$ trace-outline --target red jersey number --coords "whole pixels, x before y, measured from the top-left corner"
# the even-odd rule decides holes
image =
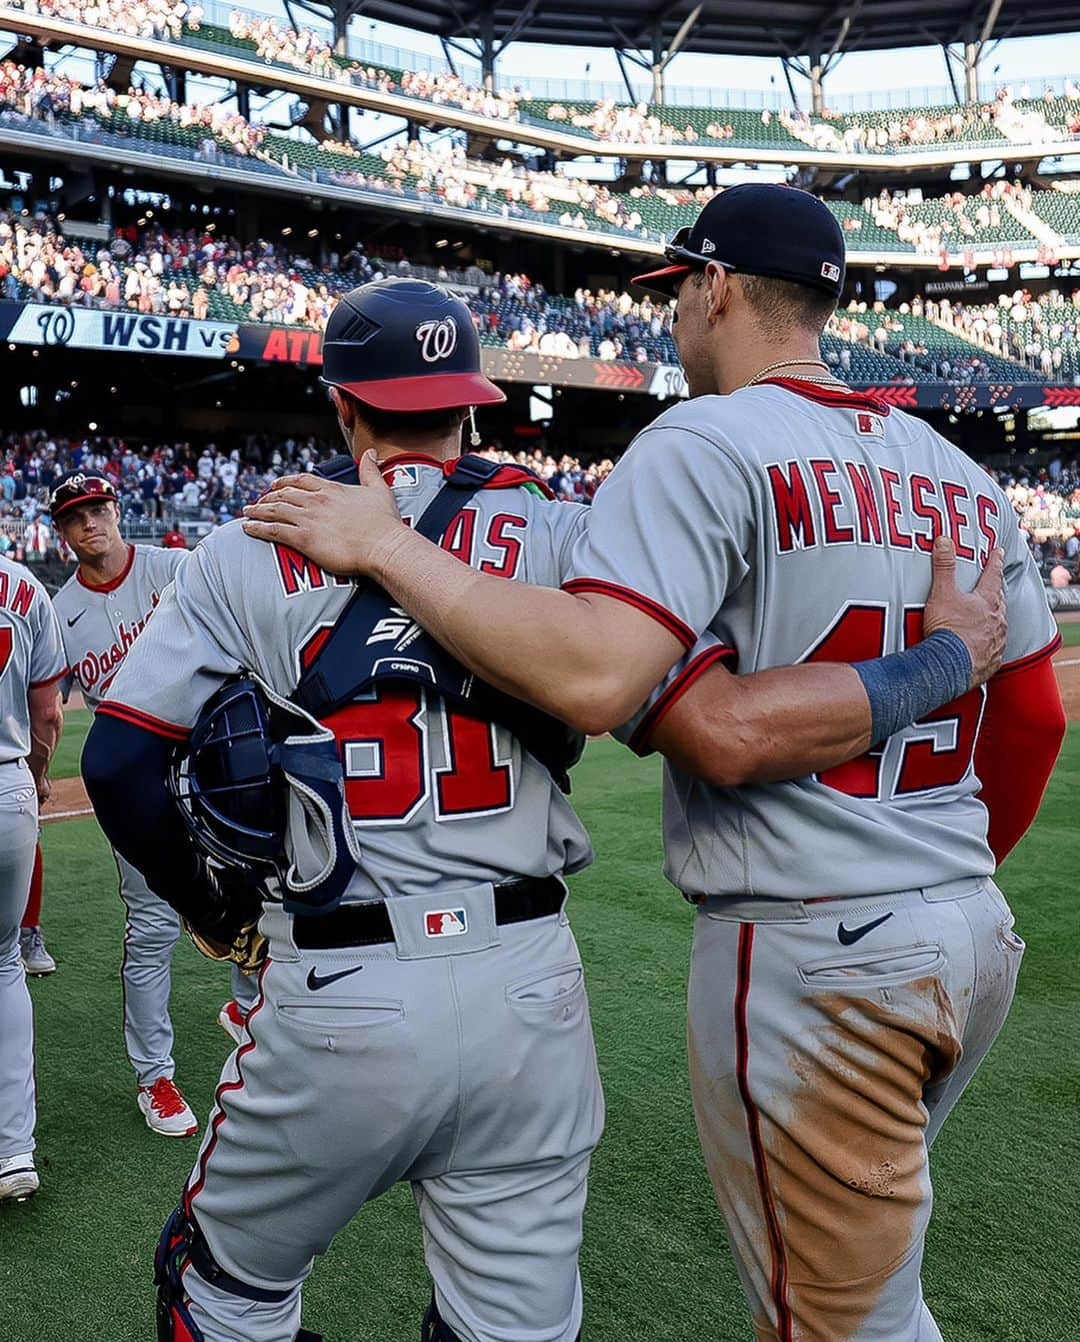
[[[928,792],[959,785],[970,770],[981,722],[986,689],[977,687],[904,730],[900,740],[899,762],[883,799]],[[803,658],[804,662],[851,662],[874,659],[886,653],[887,605],[851,603],[842,609],[817,645]],[[883,750],[875,749],[857,759],[818,774],[820,781],[846,795],[863,798],[882,798]],[[923,607],[909,607],[904,610],[903,643],[907,649],[922,640]]]
[[[10,625],[0,626],[0,677],[2,677],[9,663],[13,649],[13,631]]]
[[[400,823],[408,821],[434,791],[436,817],[441,820],[489,814],[508,809],[514,804],[511,763],[498,760],[495,728],[490,723],[455,712],[437,701],[426,702],[424,692],[414,686],[377,687],[374,699],[350,704],[325,721],[338,740],[343,762],[347,806],[353,819],[363,823]],[[431,767],[428,736],[431,718],[443,726],[447,764],[438,770]]]

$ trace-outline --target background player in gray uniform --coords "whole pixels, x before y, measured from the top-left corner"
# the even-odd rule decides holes
[[[871,709],[873,750],[843,767],[768,787],[739,763],[738,696],[729,751],[696,748],[695,714],[708,722],[708,676],[681,675],[654,698],[635,730],[700,775],[669,767],[665,782],[666,872],[699,905],[690,991],[690,1060],[699,1131],[760,1340],[923,1342],[941,1337],[921,1295],[920,1266],[931,1202],[927,1147],[1002,1026],[1023,948],[990,874],[1033,817],[1064,730],[1049,656],[1056,638],[1040,582],[1006,498],[979,468],[924,424],[838,385],[817,358],[817,338],[843,284],[843,236],[820,202],[789,188],[753,185],[724,191],[669,250],[671,265],[644,280],[678,288],[676,335],[694,399],[665,413],[635,441],[597,497],[564,593],[504,589],[458,569],[395,521],[377,481],[357,498],[291,486],[252,516],[343,570],[369,572],[457,657],[490,681],[590,731],[614,727],[654,677],[706,632],[747,672],[817,659],[854,661]],[[1009,631],[1006,665],[987,687],[972,688],[971,665],[959,644],[924,620],[932,550],[951,541],[965,586],[1004,548]],[[311,547],[298,520],[314,499],[337,544]],[[951,702],[935,713],[908,713],[913,700],[935,682]],[[896,679],[866,659],[897,651]]]
[[[119,506],[112,485],[104,476],[77,472],[64,477],[52,491],[51,514],[59,532],[78,560],[78,567],[54,598],[70,669],[64,691],[77,684],[88,708],[96,711],[128,653],[186,556],[186,551],[125,543],[119,528]],[[174,1081],[173,1029],[169,1014],[172,954],[180,933],[176,912],[152,892],[140,872],[115,853],[126,914],[122,967],[124,1039],[138,1081],[137,1102],[151,1130],[168,1137],[185,1137],[198,1131],[198,1121]],[[245,981],[240,990],[254,996]]]
[[[38,791],[45,788],[47,767],[63,726],[58,683],[67,668],[57,621],[45,591],[25,567],[0,557],[0,1200],[28,1198],[40,1185],[34,1162],[35,1101],[32,1006],[19,953],[19,926],[27,903],[36,846]]]

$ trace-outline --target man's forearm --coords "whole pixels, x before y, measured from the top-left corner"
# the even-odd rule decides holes
[[[605,732],[627,718],[683,651],[677,639],[663,630],[646,615],[605,598],[578,597],[565,592],[481,574],[404,527],[382,554],[373,576],[399,604],[464,665],[495,687],[533,704],[587,733]],[[612,618],[619,620],[619,637],[613,640],[610,634]]]
[[[43,691],[31,691],[30,704],[30,720],[31,746],[27,759],[27,763],[39,787],[46,776],[49,764],[63,730],[63,714],[59,690],[54,685]]]
[[[816,664],[768,670],[737,678],[718,667],[702,676],[667,712],[648,735],[648,744],[680,769],[719,787],[775,782],[821,771],[861,756],[871,745],[871,706],[858,673],[850,665]]]

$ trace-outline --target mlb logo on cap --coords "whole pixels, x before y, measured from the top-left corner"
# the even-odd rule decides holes
[[[461,935],[467,933],[467,918],[465,909],[442,909],[425,912],[425,935],[430,938]]]
[[[834,282],[838,282],[840,278],[840,267],[833,263],[827,262],[823,262],[821,266],[821,276],[825,279]]]

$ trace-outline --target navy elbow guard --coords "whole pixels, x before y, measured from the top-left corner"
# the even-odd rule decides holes
[[[965,693],[971,687],[972,663],[968,649],[960,637],[951,630],[938,630],[910,649],[884,657],[853,664],[860,677],[870,703],[872,720],[871,740],[875,745]]]

